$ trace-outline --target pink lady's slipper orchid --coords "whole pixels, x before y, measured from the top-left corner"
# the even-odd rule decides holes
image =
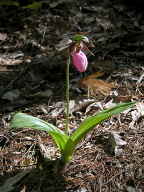
[[[75,51],[71,53],[72,57],[72,60],[73,64],[78,71],[81,72],[85,72],[87,68],[88,64],[88,61],[86,56],[80,49],[79,51]]]

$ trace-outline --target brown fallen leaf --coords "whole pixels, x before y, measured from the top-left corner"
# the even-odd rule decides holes
[[[102,80],[100,80],[94,79],[101,76],[105,73],[100,72],[96,72],[98,73],[95,73],[91,75],[87,76],[89,77],[84,78],[78,82],[80,83],[79,84],[81,88],[84,88],[88,90],[88,95],[91,96],[95,96],[97,94],[101,94],[105,96],[109,95],[112,88],[116,88],[115,87],[114,83],[109,83]]]

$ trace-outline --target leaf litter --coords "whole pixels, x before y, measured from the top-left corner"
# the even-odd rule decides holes
[[[17,31],[13,28],[13,22],[18,15],[13,14],[13,18],[5,28],[5,32],[0,32],[1,56],[2,64],[0,78],[0,95],[1,99],[0,126],[0,189],[6,189],[7,183],[12,187],[11,191],[76,191],[136,191],[140,192],[144,190],[144,153],[143,149],[144,141],[144,125],[143,110],[144,96],[143,59],[144,55],[143,50],[143,13],[122,4],[113,3],[109,0],[107,5],[102,1],[97,3],[85,1],[81,6],[77,2],[77,7],[73,6],[70,10],[66,1],[51,2],[48,8],[41,10],[42,13],[32,15],[28,9],[27,13],[28,17],[24,17],[25,22],[24,26],[20,25],[21,22],[16,23]],[[69,35],[69,32],[85,31],[92,36],[95,47],[91,49],[95,56],[89,56],[89,68],[86,76],[82,80],[72,67],[70,77],[72,86],[77,88],[70,90],[71,98],[71,106],[70,127],[73,132],[78,126],[87,116],[94,115],[101,110],[111,106],[118,102],[138,101],[137,105],[132,109],[126,111],[117,116],[113,117],[99,125],[78,145],[74,158],[66,169],[65,173],[61,178],[53,176],[53,167],[54,161],[59,154],[52,142],[51,138],[45,133],[39,131],[35,132],[29,129],[20,131],[9,131],[9,121],[11,117],[11,112],[18,110],[36,116],[53,123],[60,128],[64,129],[65,120],[64,109],[64,87],[65,75],[64,55],[60,56],[55,50],[55,46],[63,35]],[[39,156],[38,152],[41,148],[49,151],[49,157],[53,162],[49,161],[46,176],[41,170],[37,171],[38,161]],[[8,93],[13,94],[17,90],[19,94],[14,98],[10,97],[4,98]],[[99,76],[92,77],[87,81],[87,77],[92,75],[97,71]],[[79,79],[79,84],[73,85],[72,80],[76,78]],[[22,170],[28,170],[28,172],[24,172],[19,176]],[[1,19],[9,18],[10,10],[7,16]],[[88,94],[88,87],[93,90]],[[80,93],[76,89],[84,89]],[[64,13],[65,6],[68,7]],[[11,27],[11,33],[8,32]],[[25,12],[21,11],[21,15]],[[65,15],[69,12],[69,16]]]

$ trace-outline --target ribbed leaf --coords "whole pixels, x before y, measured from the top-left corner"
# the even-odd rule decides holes
[[[16,113],[13,117],[11,122],[10,125],[11,128],[31,128],[39,130],[47,131],[52,137],[57,145],[61,151],[63,151],[65,147],[65,145],[69,137],[69,136],[64,133],[64,132],[53,125],[33,116],[22,113]]]
[[[132,103],[127,103],[119,104],[114,107],[103,111],[98,113],[96,116],[90,117],[85,120],[80,126],[69,138],[65,146],[64,152],[62,158],[64,162],[65,163],[67,163],[70,159],[71,161],[72,155],[75,149],[78,142],[83,138],[84,138],[87,133],[91,130],[98,124],[102,122],[103,120],[107,119],[113,115],[115,115],[121,112],[134,105],[134,103],[130,102]]]
[[[70,137],[69,138],[65,146],[65,148],[62,154],[62,159],[64,163],[65,163],[69,162],[72,158],[72,157],[74,150],[74,146],[75,146],[73,141],[72,141]]]
[[[0,6],[6,5],[7,6],[19,6],[19,2],[11,0],[1,0],[0,2]]]
[[[24,6],[24,8],[35,9],[40,9],[42,6],[42,2],[32,2],[34,3]]]
[[[107,119],[111,117],[113,115],[119,114],[121,112],[125,110],[130,107],[131,107],[136,103],[132,102],[128,102],[130,103],[125,103],[119,104],[114,107],[111,108],[98,113],[96,116],[94,116],[90,117],[85,120],[84,121],[80,126],[70,137],[70,139],[74,142],[74,146],[75,145],[91,130],[98,124],[102,122],[102,121]]]

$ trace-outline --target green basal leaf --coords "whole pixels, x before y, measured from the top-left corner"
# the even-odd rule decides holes
[[[40,9],[42,6],[42,2],[34,2],[34,3],[24,6],[23,8],[36,9]]]
[[[6,5],[7,6],[19,6],[19,3],[17,1],[7,0],[1,0],[0,2],[0,6]]]
[[[116,105],[116,106],[98,113],[96,116],[90,117],[85,120],[80,126],[69,138],[65,146],[64,153],[63,151],[62,158],[64,163],[67,163],[70,159],[71,161],[72,155],[73,153],[76,147],[76,146],[81,139],[85,137],[87,133],[91,130],[98,124],[107,119],[113,115],[119,114],[121,112],[125,110],[130,107],[132,107],[135,103],[129,102],[131,103],[125,103]]]
[[[86,36],[77,34],[78,35],[74,35],[72,38],[72,40],[77,42],[82,41],[87,42],[85,43],[89,43],[89,41],[87,37]]]
[[[88,118],[82,122],[80,126],[70,137],[70,138],[74,143],[75,146],[81,139],[85,137],[88,132],[93,129],[96,125],[109,118],[113,115],[120,114],[118,113],[122,112],[127,109],[131,107],[136,103],[134,102],[128,102],[130,103],[125,103],[119,104],[114,107],[111,108],[98,113],[96,116],[93,116]]]
[[[86,119],[74,133],[70,136],[69,136],[59,129],[53,125],[35,117],[23,113],[19,113],[15,114],[10,124],[11,128],[30,128],[47,131],[52,137],[61,151],[62,156],[61,158],[64,163],[65,164],[72,159],[72,156],[77,144],[81,139],[85,137],[88,132],[93,129],[96,125],[109,118],[113,115],[119,114],[121,112],[131,107],[135,104],[135,102],[131,102],[129,103],[125,103],[116,105],[116,106],[98,113],[96,116],[90,117]]]
[[[70,137],[69,138],[65,146],[64,150],[62,154],[62,161],[65,163],[69,162],[72,158],[73,153],[74,149],[74,145],[75,146],[73,141],[72,141]]]
[[[10,125],[11,128],[32,128],[34,129],[46,131],[51,135],[58,147],[61,151],[61,153],[64,149],[66,144],[69,137],[69,136],[64,133],[64,132],[53,125],[33,116],[22,113],[16,113],[13,117],[11,122]]]

